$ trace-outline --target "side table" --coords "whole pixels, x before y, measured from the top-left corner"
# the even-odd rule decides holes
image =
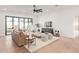
[[[55,30],[54,35],[54,36],[59,37],[60,35],[59,30]]]

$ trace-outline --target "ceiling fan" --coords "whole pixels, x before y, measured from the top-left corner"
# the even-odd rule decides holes
[[[37,9],[35,5],[33,5],[34,9],[33,8],[33,13],[34,13],[37,12],[35,13],[43,12],[42,9]]]

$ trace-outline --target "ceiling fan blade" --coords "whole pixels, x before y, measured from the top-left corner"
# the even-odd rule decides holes
[[[42,12],[42,9],[38,10],[41,12]]]
[[[37,6],[33,5],[34,9],[33,8],[33,13],[38,12],[36,13],[42,12],[42,9],[38,9],[34,8]]]

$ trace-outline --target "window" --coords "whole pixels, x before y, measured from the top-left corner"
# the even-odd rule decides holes
[[[5,24],[6,30],[4,31],[8,33],[6,34],[11,34],[12,24],[12,18],[10,17],[9,16],[6,20],[6,26]]]
[[[25,27],[26,29],[29,24],[28,23],[28,19],[25,19]]]
[[[24,29],[24,18],[20,18],[19,20],[20,22],[19,26],[20,24],[20,29]]]
[[[14,26],[13,27],[15,26],[19,26],[18,18],[13,18],[14,23],[13,21],[14,25],[13,23]]]
[[[29,25],[32,25],[32,21],[29,17]]]
[[[5,35],[11,34],[12,27],[18,26],[18,29],[26,29],[28,25],[32,25],[33,23],[33,22],[32,18],[26,18],[22,17],[10,16],[5,16]]]

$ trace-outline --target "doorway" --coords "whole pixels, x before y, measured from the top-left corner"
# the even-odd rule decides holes
[[[74,21],[74,36],[75,38],[79,36],[79,16],[76,16],[75,20]]]

